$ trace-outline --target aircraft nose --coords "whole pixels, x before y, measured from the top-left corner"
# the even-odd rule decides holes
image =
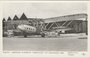
[[[22,25],[18,25],[18,27],[17,28],[21,30],[22,30],[24,26]]]

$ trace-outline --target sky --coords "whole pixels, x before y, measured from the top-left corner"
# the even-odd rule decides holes
[[[22,13],[26,13],[24,14],[29,18],[47,18],[61,16],[74,14],[83,13],[87,13],[87,4],[83,2],[45,2],[41,3],[43,2],[36,2],[38,3],[34,2],[30,3],[32,2],[28,3],[3,3],[3,18],[7,19],[9,16],[13,19],[14,16],[16,15],[20,18],[22,14]]]

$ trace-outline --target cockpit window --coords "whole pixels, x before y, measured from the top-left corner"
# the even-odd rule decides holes
[[[32,23],[28,23],[30,24],[26,24],[32,26],[34,25]]]

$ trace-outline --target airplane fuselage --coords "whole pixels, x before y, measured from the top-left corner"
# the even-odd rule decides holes
[[[41,35],[42,37],[46,34],[44,34],[40,32],[37,31],[39,30],[35,27],[28,25],[18,25],[17,29],[18,28],[21,32],[23,32],[24,37],[27,37],[27,35]]]
[[[36,29],[37,30],[35,27],[27,25],[20,25],[19,24],[18,29],[27,33],[36,33]]]

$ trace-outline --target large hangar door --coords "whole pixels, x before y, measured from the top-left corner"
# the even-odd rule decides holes
[[[74,28],[72,29],[74,29],[76,33],[86,33],[87,31],[87,22],[85,21],[80,21],[82,22],[75,21],[74,26]]]

